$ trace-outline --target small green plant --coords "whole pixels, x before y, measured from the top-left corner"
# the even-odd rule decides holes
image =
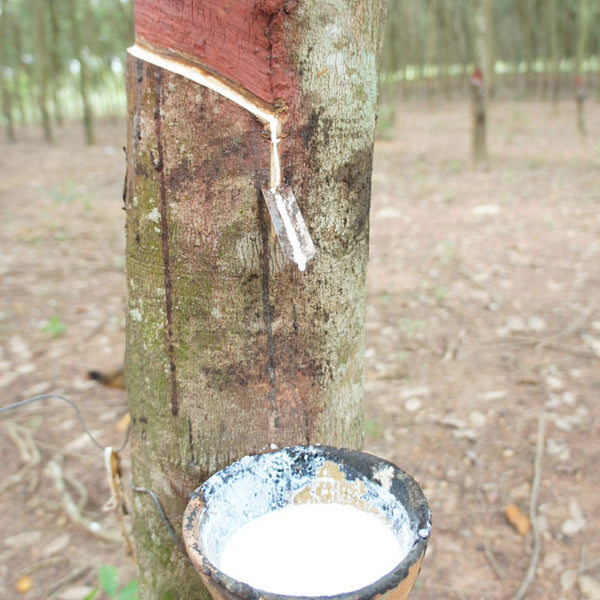
[[[466,162],[462,160],[458,159],[449,159],[444,162],[444,168],[446,172],[452,174],[456,173],[460,173],[464,171],[466,167]]]
[[[81,195],[81,194],[77,189],[77,183],[72,179],[67,179],[62,181],[59,188],[49,190],[50,195],[57,204],[71,204],[75,201],[80,201],[86,210],[90,208],[90,203],[88,199]]]
[[[414,320],[409,318],[403,317],[398,320],[397,324],[408,336],[416,334],[426,327],[426,321],[420,320]]]
[[[456,243],[450,240],[445,240],[436,248],[439,260],[442,264],[446,266],[450,265],[457,260],[457,247]]]
[[[382,439],[384,431],[382,426],[377,421],[370,419],[366,419],[364,423],[364,429],[366,436],[374,440]]]
[[[76,185],[75,181],[71,179],[68,179],[61,182],[59,189],[52,189],[48,191],[57,204],[70,204],[79,197],[79,193],[76,190]]]
[[[527,166],[531,169],[537,169],[545,165],[546,163],[546,159],[542,157],[533,157],[529,159]]]
[[[43,332],[48,334],[52,337],[58,337],[66,331],[67,327],[65,323],[57,316],[53,316],[47,320],[41,329]]]
[[[71,235],[63,231],[57,231],[53,233],[52,234],[52,239],[59,242],[64,241],[68,241],[72,239]]]
[[[448,295],[447,289],[443,287],[439,287],[435,288],[434,293],[436,299],[441,302],[445,301],[447,299]]]
[[[102,592],[107,598],[117,600],[137,600],[138,594],[137,579],[134,579],[119,590],[118,573],[116,568],[112,565],[102,565],[99,570],[98,575],[100,586],[96,588],[85,597],[84,600],[91,600],[95,599],[98,592]]]

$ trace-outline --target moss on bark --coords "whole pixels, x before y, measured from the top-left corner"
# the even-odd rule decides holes
[[[357,448],[362,444],[363,428],[364,316],[371,164],[377,93],[377,57],[383,10],[381,2],[354,1],[304,2],[284,15],[283,43],[288,53],[288,62],[297,72],[297,88],[289,99],[283,150],[284,178],[293,188],[319,252],[302,274],[281,256],[259,188],[269,181],[269,147],[259,123],[246,111],[196,84],[132,59],[128,64],[129,128],[127,209],[127,263],[129,290],[127,333],[127,374],[132,422],[132,467],[134,485],[154,490],[176,532],[190,492],[210,474],[246,454],[291,444],[322,443]],[[171,539],[149,496],[135,495],[135,531],[141,598],[200,598],[206,594],[191,566]]]

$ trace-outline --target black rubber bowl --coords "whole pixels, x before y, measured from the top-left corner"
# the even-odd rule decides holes
[[[295,504],[321,502],[346,504],[377,515],[387,522],[406,552],[404,559],[386,575],[361,589],[324,597],[337,600],[365,600],[378,597],[400,600],[408,598],[420,569],[431,530],[431,514],[423,493],[414,479],[392,463],[366,453],[316,445],[289,447],[270,453],[245,457],[216,473],[194,492],[184,514],[183,533],[187,553],[215,600],[286,600],[306,597],[285,595],[257,589],[222,572],[218,567],[220,555],[226,543],[237,530],[250,521],[268,513]]]

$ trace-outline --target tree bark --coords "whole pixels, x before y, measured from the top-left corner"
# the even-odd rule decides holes
[[[27,64],[23,59],[23,52],[22,35],[21,30],[14,15],[10,13],[6,16],[10,17],[10,36],[8,43],[12,44],[15,52],[16,59],[14,94],[22,124],[26,124],[30,121],[21,90],[21,86],[32,90],[33,80],[31,65]]]
[[[589,17],[588,12],[588,0],[579,0],[578,7],[578,20],[576,49],[575,66],[575,90],[576,112],[577,130],[581,136],[585,136],[586,132],[584,112],[585,91],[583,65],[585,57],[585,53],[587,44],[588,24]]]
[[[403,17],[407,6],[398,4],[390,4],[385,25],[384,40],[381,53],[381,73],[379,115],[377,130],[379,136],[386,137],[392,135],[398,99],[398,91],[406,87],[406,77],[401,87],[394,76],[406,65],[406,57],[401,49],[407,48],[408,44],[405,35],[406,23]]]
[[[525,61],[525,73],[522,79],[523,91],[526,94],[534,90],[534,80],[536,75],[535,66],[536,53],[535,24],[536,23],[535,8],[533,4],[534,0],[521,0],[515,4],[519,15],[518,23],[520,27]]]
[[[0,97],[2,113],[6,123],[6,135],[9,142],[15,142],[16,138],[14,126],[12,103],[12,90],[8,81],[8,77],[4,72],[0,72]],[[7,4],[6,0],[1,0],[0,5],[0,69],[8,64],[8,38],[9,16],[7,10]]]
[[[488,159],[487,142],[487,100],[486,96],[487,80],[485,69],[490,62],[487,56],[489,45],[487,39],[489,34],[486,16],[486,0],[476,0],[474,15],[474,40],[476,68],[471,78],[471,106],[472,156],[475,163],[486,163]]]
[[[496,91],[496,78],[495,73],[496,53],[495,30],[495,5],[493,0],[484,0],[484,7],[483,7],[485,22],[485,49],[484,58],[485,62],[483,66],[484,77],[486,94],[488,99],[493,99]]]
[[[62,103],[59,96],[62,80],[62,72],[60,52],[60,36],[59,16],[57,12],[56,0],[48,0],[49,13],[52,38],[50,49],[51,56],[52,90],[52,94],[55,123],[61,128],[64,124],[64,116]]]
[[[261,2],[252,10],[269,12],[268,38],[271,73],[284,73],[287,79],[277,104],[286,108],[282,157],[284,179],[293,189],[318,251],[303,274],[281,255],[260,190],[269,180],[269,146],[256,119],[241,107],[202,86],[134,58],[128,60],[127,77],[129,115],[128,170],[126,194],[128,299],[126,370],[132,423],[132,474],[134,486],[154,491],[176,533],[190,492],[215,471],[246,454],[266,451],[272,446],[317,443],[359,448],[363,438],[364,312],[373,139],[376,117],[378,56],[385,9],[384,1],[308,0],[301,2]],[[148,494],[134,495],[134,526],[141,598],[201,598],[207,595],[192,567],[172,539]]]
[[[49,58],[46,31],[46,5],[45,0],[34,0],[32,5],[34,13],[34,30],[35,28],[34,40],[37,70],[38,102],[44,135],[45,140],[49,143],[53,143],[53,134],[48,105],[49,65]]]
[[[558,110],[558,105],[560,86],[559,56],[558,35],[558,19],[557,0],[549,0],[547,16],[548,22],[549,54],[550,86],[550,95],[552,107],[555,112]]]
[[[77,0],[70,0],[70,8],[71,44],[74,57],[78,60],[79,66],[79,88],[82,105],[84,134],[87,145],[93,145],[95,141],[94,123],[93,112],[89,96],[89,72],[86,53],[83,46],[81,31],[88,35],[90,34],[90,9],[89,0],[82,0],[82,13],[80,19]]]

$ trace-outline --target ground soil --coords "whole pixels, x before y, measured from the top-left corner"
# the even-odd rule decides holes
[[[600,276],[600,108],[588,105],[588,138],[576,134],[574,107],[565,103],[556,112],[542,103],[497,103],[490,110],[489,165],[474,168],[469,159],[469,106],[458,104],[399,106],[395,125],[377,145],[374,175],[367,316],[366,449],[397,463],[420,481],[432,507],[434,527],[423,568],[412,599],[509,599],[519,588],[531,561],[535,532],[520,533],[505,520],[505,508],[512,504],[522,511],[525,525],[533,496],[540,544],[539,562],[527,598],[597,598],[600,575],[600,470],[597,465],[600,448],[600,305],[597,294]],[[122,195],[125,133],[124,122],[102,123],[98,145],[87,149],[75,124],[59,132],[54,147],[43,146],[37,129],[22,130],[18,145],[0,144],[1,275],[0,340],[0,388],[3,405],[50,391],[73,398],[100,445],[120,446],[124,434],[117,424],[127,411],[125,391],[105,388],[85,379],[88,369],[116,369],[123,363],[125,299]],[[110,495],[102,451],[85,437],[72,408],[58,400],[48,400],[0,415],[0,501],[0,598],[81,600],[96,584],[100,564],[115,564],[124,584],[136,575],[121,541],[106,542],[98,535],[119,535],[113,512],[102,510]],[[31,576],[31,590],[19,594],[16,586],[22,576]],[[84,524],[75,524],[72,515],[82,515]]]

